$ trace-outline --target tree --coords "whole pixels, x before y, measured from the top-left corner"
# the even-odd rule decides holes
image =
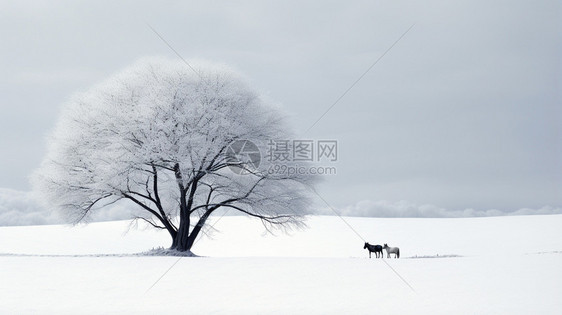
[[[58,123],[50,139],[47,156],[33,178],[34,185],[49,205],[65,211],[74,222],[84,221],[95,210],[123,200],[133,203],[144,213],[138,217],[155,227],[167,230],[172,238],[171,249],[190,252],[195,241],[201,232],[207,228],[207,219],[219,209],[229,209],[260,219],[268,229],[302,227],[309,198],[306,188],[315,183],[315,177],[293,174],[275,174],[269,171],[265,160],[256,168],[255,158],[242,159],[233,154],[233,150],[250,143],[262,148],[270,139],[291,139],[281,113],[249,88],[242,77],[226,67],[208,64],[189,65],[185,63],[161,59],[144,59],[84,93],[76,95],[64,106]]]

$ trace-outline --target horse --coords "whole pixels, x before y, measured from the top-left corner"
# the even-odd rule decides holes
[[[375,252],[376,258],[379,258],[379,252],[380,254],[381,259],[383,256],[382,249],[384,248],[380,245],[370,245],[370,244],[366,242],[364,246],[364,249],[368,249],[369,253],[369,258],[371,258],[371,252]]]
[[[385,243],[383,247],[387,252],[387,258],[391,258],[390,254],[392,253],[395,254],[395,258],[399,258],[400,256],[400,251],[398,247],[390,247]]]

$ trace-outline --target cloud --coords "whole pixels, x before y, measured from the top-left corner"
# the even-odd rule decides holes
[[[65,216],[57,211],[43,207],[34,194],[30,192],[19,191],[10,189],[0,188],[0,226],[46,225],[53,224],[66,224],[70,223]],[[86,220],[89,222],[106,221],[124,220],[132,218],[136,208],[119,203],[117,203],[111,206],[96,210],[94,214]]]
[[[0,226],[36,225],[53,224],[59,224],[64,223],[61,217],[56,213],[52,211],[46,211],[35,199],[30,192],[25,192],[2,188],[0,191]]]
[[[428,204],[420,205],[406,201],[395,202],[363,200],[352,205],[335,210],[342,216],[363,217],[444,218],[477,217],[515,215],[539,215],[562,214],[562,208],[546,206],[537,209],[523,208],[512,211],[466,209],[462,210],[452,210]],[[10,189],[0,188],[0,226],[46,225],[53,224],[66,224],[70,223],[63,214],[43,206],[32,192],[19,191]],[[87,222],[126,220],[142,214],[136,207],[123,202],[99,209],[96,209],[92,216],[87,218]],[[336,215],[329,207],[315,210],[310,214],[323,215]],[[234,211],[229,211],[226,215],[240,215]]]
[[[511,211],[501,211],[496,209],[480,210],[469,208],[462,210],[452,210],[429,204],[420,205],[406,201],[391,202],[387,201],[378,201],[364,200],[352,205],[335,210],[342,216],[367,217],[397,217],[420,218],[450,218],[473,217],[501,216],[510,215],[537,215],[562,214],[562,208],[558,208],[549,206],[545,206],[537,209],[523,208]],[[315,213],[326,215],[334,215],[332,209],[324,208],[319,210]]]

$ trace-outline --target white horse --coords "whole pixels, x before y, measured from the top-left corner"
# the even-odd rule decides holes
[[[400,251],[398,247],[390,247],[385,243],[383,247],[387,252],[387,258],[391,258],[390,254],[392,253],[395,254],[395,258],[399,258],[400,256]]]

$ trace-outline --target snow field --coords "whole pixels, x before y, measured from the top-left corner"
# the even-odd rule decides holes
[[[294,232],[290,235],[264,236],[259,222],[243,217],[224,217],[214,226],[222,232],[213,234],[213,239],[203,238],[194,248],[195,253],[206,257],[193,258],[125,256],[159,246],[168,246],[168,235],[159,231],[134,229],[125,235],[126,222],[107,222],[75,227],[58,226],[0,227],[0,313],[74,314],[78,311],[85,314],[149,314],[179,311],[200,314],[446,314],[561,314],[562,303],[559,297],[562,292],[562,241],[559,236],[562,225],[562,215],[461,219],[403,219],[343,218],[370,243],[388,243],[401,248],[402,258],[384,260],[414,288],[414,292],[381,260],[369,259],[361,239],[336,217],[309,217],[309,230]],[[87,256],[86,255],[114,254],[123,256]],[[436,258],[454,254],[461,257]],[[413,258],[417,255],[435,258]]]

